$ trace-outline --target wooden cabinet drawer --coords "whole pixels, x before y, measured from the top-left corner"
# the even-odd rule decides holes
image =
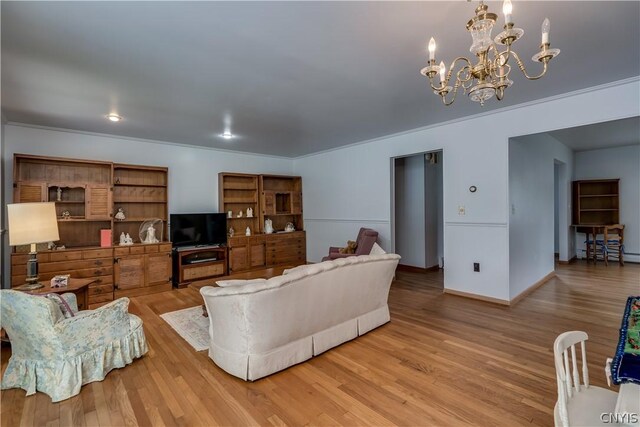
[[[110,284],[98,285],[93,284],[89,286],[88,293],[90,297],[98,295],[109,294],[113,297],[113,292],[114,288],[113,284]]]
[[[81,260],[83,255],[81,251],[63,251],[59,251],[53,252],[49,254],[49,261],[52,262],[64,261]]]
[[[109,258],[113,257],[113,249],[109,248],[108,249],[104,249],[90,250],[82,251],[82,258],[85,259],[104,258],[109,257]]]
[[[98,259],[71,261],[66,261],[43,263],[39,263],[39,272],[46,273],[84,269],[108,267],[113,265],[113,258],[98,258]]]
[[[251,245],[257,244],[261,244],[265,243],[266,239],[264,235],[260,235],[256,236],[252,236],[248,237],[248,243]]]
[[[91,295],[88,297],[90,306],[91,308],[91,304],[101,303],[108,302],[112,301],[114,297],[112,292],[108,292],[110,293],[104,293],[96,295]]]
[[[115,257],[131,255],[135,255],[144,254],[145,252],[145,247],[143,246],[124,246],[122,247],[114,248],[114,255]]]
[[[90,285],[89,287],[96,286],[108,285],[113,284],[113,275],[112,274],[108,275],[94,277],[95,281],[95,282]]]
[[[13,253],[11,256],[11,262],[12,266],[18,265],[22,265],[26,267],[26,263],[30,256],[26,253]],[[37,253],[37,259],[39,263],[45,262],[49,262],[49,253]]]
[[[157,253],[158,251],[158,245],[155,245],[152,244],[144,246],[144,253]]]
[[[159,244],[159,252],[171,252],[172,248],[172,244],[170,243],[162,243],[164,244]]]
[[[228,239],[228,245],[231,249],[233,247],[246,246],[248,243],[248,237],[244,236],[237,236]]]
[[[192,266],[184,267],[183,274],[183,280],[191,280],[200,278],[204,277],[220,275],[224,274],[224,267],[223,263],[219,262],[214,264],[197,266]]]

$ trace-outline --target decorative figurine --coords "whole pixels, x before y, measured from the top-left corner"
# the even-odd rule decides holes
[[[71,215],[69,211],[67,210],[68,211],[63,211],[62,214],[62,219],[69,220],[67,219],[71,219]]]
[[[295,228],[293,224],[294,223],[288,222],[285,227],[284,231],[287,232],[291,232],[295,231]]]
[[[118,211],[115,215],[115,219],[122,221],[126,219],[124,212],[122,207],[120,207],[119,209],[118,207]]]
[[[248,218],[252,218],[253,216],[253,210],[250,206],[248,209],[247,207],[246,213],[246,217]]]
[[[243,216],[243,211],[239,211],[237,215],[237,218],[242,218]]]
[[[150,223],[146,230],[147,232],[146,236],[142,243],[150,244],[151,243],[158,243],[159,241],[155,236],[156,231],[153,225]]]
[[[62,188],[60,187],[58,187],[56,191],[57,195],[57,201],[62,201]]]
[[[227,214],[228,219],[229,218],[233,218],[233,213],[230,209]]]
[[[245,231],[245,235],[247,236],[251,236],[251,230],[249,226],[248,225]]]
[[[133,244],[133,240],[130,236],[128,232],[125,236],[125,234],[123,231],[120,236],[119,243],[120,246],[131,245]]]
[[[274,230],[273,227],[272,220],[270,219],[266,219],[265,221],[264,230],[266,234],[272,234]]]
[[[234,228],[232,227],[230,227],[228,231],[228,235],[229,237],[233,237],[235,232]]]

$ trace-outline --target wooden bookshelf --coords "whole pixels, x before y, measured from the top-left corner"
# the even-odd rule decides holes
[[[619,223],[619,179],[603,179],[599,180],[581,180],[573,182],[573,225],[607,225]]]

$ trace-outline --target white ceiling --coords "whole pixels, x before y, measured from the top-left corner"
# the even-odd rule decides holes
[[[640,144],[640,117],[629,118],[589,125],[548,132],[553,137],[575,151],[582,151]]]
[[[640,1],[588,1],[514,2],[514,22],[526,31],[515,47],[533,74],[539,65],[528,60],[539,47],[541,22],[547,15],[552,21],[551,44],[563,51],[551,64],[549,74],[539,81],[526,81],[514,67],[514,84],[504,100],[481,107],[462,96],[450,107],[443,107],[418,71],[425,65],[426,44],[430,36],[436,36],[438,59],[452,60],[455,56],[468,55],[470,40],[464,28],[476,5],[461,1],[437,2],[1,2],[2,60],[2,111],[8,121],[292,157],[408,130],[490,110],[640,75]],[[228,141],[219,138],[227,121],[238,138]],[[107,122],[104,116],[113,110],[125,118],[118,124]],[[488,2],[491,11],[501,14],[501,2]]]

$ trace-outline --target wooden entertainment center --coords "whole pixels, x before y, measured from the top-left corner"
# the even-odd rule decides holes
[[[279,175],[256,175],[224,172],[219,174],[219,211],[232,214],[227,219],[227,227],[233,227],[236,233],[228,238],[226,247],[172,248],[168,233],[168,169],[164,167],[143,166],[97,161],[15,154],[13,171],[14,185],[14,203],[33,202],[55,202],[60,238],[56,244],[65,248],[49,251],[46,244],[38,245],[39,279],[46,282],[56,275],[69,274],[74,278],[94,279],[88,290],[88,308],[92,309],[123,296],[133,296],[170,290],[173,284],[182,287],[198,282],[212,283],[215,278],[241,272],[277,266],[294,266],[306,263],[306,241],[302,211],[302,182],[300,177]],[[11,256],[11,287],[22,285],[25,280],[29,246],[17,246]],[[144,244],[138,241],[141,222],[153,218],[162,219],[162,240],[158,243]],[[129,234],[136,243],[120,247],[119,242],[121,233]],[[273,233],[265,233],[265,220],[271,220]],[[116,219],[115,214],[121,207],[126,217]],[[247,216],[248,207],[253,211],[253,216]],[[284,231],[288,224],[295,231]],[[248,226],[251,235],[244,235]]]
[[[218,175],[219,199],[219,211],[227,213],[227,228],[234,228],[234,235],[227,238],[227,248],[190,248],[186,249],[174,248],[174,277],[178,287],[184,287],[191,284],[208,283],[217,277],[277,266],[295,266],[306,263],[306,235],[304,231],[302,204],[302,177],[279,175],[261,175],[223,172]],[[272,220],[274,233],[266,234],[264,226],[266,219]],[[296,231],[284,231],[287,223],[292,224]],[[247,208],[252,208],[253,216],[247,217]],[[248,226],[251,235],[245,235]]]

